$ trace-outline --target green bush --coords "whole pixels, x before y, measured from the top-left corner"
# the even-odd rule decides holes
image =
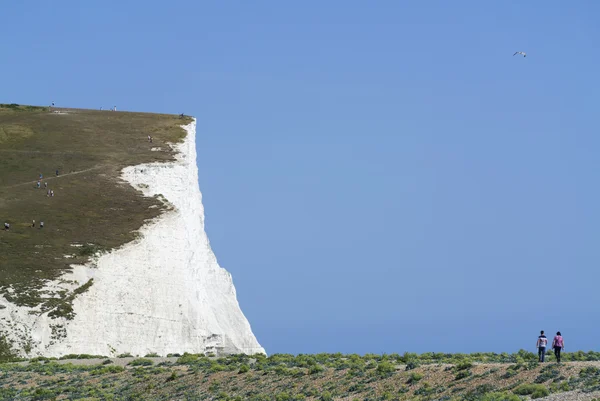
[[[251,368],[247,365],[245,364],[241,366],[238,372],[239,373],[241,374],[244,373],[248,372],[250,369]]]
[[[152,353],[147,354],[143,357],[148,358],[155,357],[159,357],[161,356],[154,352]]]
[[[324,368],[320,365],[314,365],[310,367],[308,373],[312,375],[312,374],[316,374],[320,373],[324,371]]]
[[[412,373],[411,373],[407,381],[407,384],[413,384],[419,382],[423,377],[423,375],[415,372],[414,372]]]
[[[149,366],[153,365],[153,361],[151,359],[145,358],[137,358],[128,363],[128,365],[133,366]]]
[[[538,398],[543,397],[549,395],[549,390],[544,386],[540,384],[523,384],[513,390],[513,393],[520,395],[531,395],[531,398]]]
[[[134,356],[129,353],[122,353],[117,356],[117,358],[127,358],[132,357]]]
[[[465,370],[469,369],[473,367],[473,364],[467,360],[456,365],[456,370],[459,371]]]
[[[406,362],[406,366],[405,369],[407,371],[412,370],[420,366],[420,365],[417,361],[413,360],[409,360],[411,361]]]
[[[487,393],[482,396],[481,401],[521,401],[520,397],[517,396],[517,395],[505,392],[489,392],[491,393]]]
[[[456,380],[460,380],[468,377],[472,374],[470,370],[462,370],[458,372],[455,377]]]
[[[380,375],[388,375],[394,373],[396,370],[395,365],[389,362],[385,361],[383,362],[382,362],[377,365],[376,372]]]
[[[125,369],[121,366],[113,365],[108,366],[98,367],[90,371],[90,375],[100,375],[109,374],[120,373],[124,371]]]
[[[182,356],[177,359],[176,363],[179,364],[188,364],[192,363],[197,362],[199,361],[200,357],[199,355],[195,354],[184,353]]]
[[[551,365],[550,365],[544,368],[543,368],[539,376],[538,375],[534,381],[534,383],[543,383],[549,380],[559,377],[560,373],[560,371],[553,366]]]
[[[323,401],[333,401],[334,399],[332,394],[328,391],[324,391],[321,395],[320,400]]]

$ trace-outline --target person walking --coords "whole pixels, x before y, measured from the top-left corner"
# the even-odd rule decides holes
[[[552,346],[554,350],[555,358],[556,356],[557,363],[560,363],[561,354],[561,350],[565,351],[564,350],[564,340],[562,336],[560,331],[559,330],[553,340]]]
[[[537,341],[536,346],[538,349],[539,362],[543,362],[545,361],[545,357],[547,342],[548,342],[543,330],[540,332],[540,336],[539,336]]]

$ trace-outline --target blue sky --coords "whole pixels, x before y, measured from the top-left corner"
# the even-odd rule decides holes
[[[597,349],[598,264],[599,213],[597,108],[600,95],[600,54],[598,49],[600,2],[516,1],[491,2],[469,1],[373,2],[333,1],[259,2],[132,1],[15,3],[3,6],[0,102],[96,108],[117,105],[118,109],[192,114],[198,118],[198,164],[209,238],[221,264],[233,274],[241,306],[261,343],[269,353],[442,351],[450,352],[534,350],[538,330],[563,331],[568,349]],[[527,51],[526,58],[511,55],[516,51]]]

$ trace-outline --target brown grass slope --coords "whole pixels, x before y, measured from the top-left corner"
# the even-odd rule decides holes
[[[46,281],[56,279],[74,263],[83,263],[98,250],[107,250],[118,247],[134,239],[136,230],[146,221],[160,214],[163,206],[158,199],[146,198],[138,191],[119,179],[122,167],[148,162],[173,160],[174,155],[167,143],[176,143],[184,138],[185,132],[180,126],[189,123],[191,119],[172,115],[68,109],[49,109],[29,106],[1,105],[0,110],[0,224],[10,223],[10,231],[0,230],[0,293],[16,304],[32,306],[38,305],[58,316],[70,316],[69,301],[74,294],[58,293],[45,294],[40,290]],[[55,197],[47,197],[44,182],[55,192]],[[43,174],[42,189],[35,189],[39,173]],[[163,151],[151,151],[151,147],[161,147]],[[39,221],[44,221],[46,227],[39,229]],[[153,144],[147,141],[148,134],[153,137]],[[36,227],[32,228],[32,220],[36,221]]]

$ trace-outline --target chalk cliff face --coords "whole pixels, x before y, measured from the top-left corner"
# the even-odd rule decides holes
[[[122,178],[148,196],[161,196],[172,208],[155,220],[147,223],[140,231],[140,239],[99,257],[87,266],[73,266],[73,272],[64,276],[62,281],[50,285],[78,287],[94,279],[88,290],[77,297],[73,304],[75,315],[74,320],[50,319],[44,314],[30,314],[28,308],[18,308],[0,299],[5,308],[0,310],[0,318],[11,325],[11,337],[32,350],[28,354],[54,356],[75,353],[111,355],[128,352],[138,356],[153,352],[160,354],[182,352],[264,353],[239,306],[230,274],[218,265],[204,230],[204,213],[197,175],[194,122],[184,127],[188,133],[184,142],[174,146],[179,153],[176,162],[147,164],[124,168]]]

